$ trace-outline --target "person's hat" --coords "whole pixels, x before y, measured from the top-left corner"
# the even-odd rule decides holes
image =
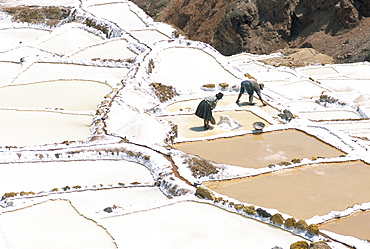
[[[224,94],[220,92],[216,94],[217,99],[222,99],[222,98]]]

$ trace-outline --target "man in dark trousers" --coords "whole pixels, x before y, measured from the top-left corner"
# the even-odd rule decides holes
[[[239,101],[243,93],[244,94],[246,91],[249,95],[249,104],[254,104],[252,103],[253,99],[253,95],[255,91],[263,105],[264,106],[268,105],[267,104],[262,98],[261,94],[261,90],[263,90],[264,86],[264,84],[260,83],[256,83],[258,82],[254,79],[250,78],[247,79],[242,81],[241,84],[240,88],[240,92],[236,101],[237,104],[239,104]]]

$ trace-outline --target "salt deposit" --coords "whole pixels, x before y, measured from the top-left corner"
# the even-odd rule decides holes
[[[14,180],[1,185],[4,197],[0,202],[0,247],[9,248],[33,245],[37,248],[99,246],[106,248],[145,247],[159,248],[204,247],[210,245],[214,248],[236,247],[255,248],[289,247],[291,243],[301,240],[312,241],[327,240],[332,249],[341,249],[353,244],[361,248],[370,248],[366,238],[322,230],[328,237],[273,224],[270,219],[256,214],[251,215],[236,207],[255,204],[271,214],[281,214],[285,219],[296,215],[315,225],[345,217],[360,210],[370,210],[368,197],[347,201],[344,206],[330,206],[328,210],[302,215],[297,213],[301,208],[290,210],[267,203],[252,203],[237,196],[211,192],[223,201],[198,198],[195,194],[198,186],[207,181],[238,178],[246,176],[252,178],[262,174],[283,175],[296,166],[305,172],[315,163],[338,163],[345,165],[352,161],[361,161],[366,173],[370,159],[368,155],[370,131],[367,127],[370,107],[369,95],[365,84],[368,80],[369,62],[341,65],[310,66],[296,69],[268,66],[256,60],[282,56],[281,54],[263,55],[241,54],[225,58],[207,44],[185,39],[170,25],[155,22],[130,1],[78,1],[62,0],[58,5],[75,7],[78,22],[68,23],[54,28],[10,22],[10,16],[1,15],[0,37],[4,45],[0,52],[0,70],[8,73],[0,75],[0,86],[4,94],[0,107],[4,118],[1,123],[0,172]],[[187,159],[207,163],[171,147],[175,142],[196,141],[206,144],[208,140],[247,135],[255,139],[249,143],[256,145],[266,134],[255,134],[252,122],[260,121],[266,124],[263,133],[299,129],[314,141],[319,141],[336,153],[313,159],[321,150],[292,165],[264,165],[260,168],[238,166],[234,163],[213,165],[219,170],[216,174],[196,175]],[[222,90],[226,95],[213,112],[217,121],[227,116],[226,129],[217,126],[202,132],[202,120],[192,114],[201,99]],[[245,94],[239,106],[235,104],[240,83],[246,71],[266,86],[262,93],[269,106],[263,107],[256,98],[254,106],[244,105]],[[153,90],[152,82],[172,87],[178,94],[162,103]],[[289,157],[280,149],[265,157],[276,157],[273,163],[298,156],[286,146]],[[33,1],[5,1],[1,6],[13,6],[21,3],[44,6],[50,5],[50,1],[39,0]],[[339,186],[331,183],[327,199],[344,193]],[[363,189],[354,189],[356,183],[349,181],[347,195],[363,194]],[[37,89],[33,95],[15,98],[25,88]],[[337,99],[333,103],[321,102],[323,93]],[[285,110],[291,110],[293,117],[287,120],[278,115]],[[68,85],[69,93],[62,87],[51,93],[50,85]],[[85,26],[86,17],[94,21],[96,28]],[[307,192],[309,196],[322,194],[320,188]],[[227,153],[224,147],[214,152],[220,156]],[[321,169],[314,173],[319,176],[328,176]],[[70,229],[82,224],[83,229]],[[349,170],[347,177],[357,172]],[[285,181],[277,187],[286,186]],[[142,240],[143,232],[148,238]]]

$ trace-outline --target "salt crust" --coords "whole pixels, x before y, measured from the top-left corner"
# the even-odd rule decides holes
[[[140,62],[141,66],[128,73],[127,84],[140,84],[143,89],[149,91],[148,82],[151,82],[151,77],[148,71],[149,60],[153,60],[155,64],[161,62],[156,58],[160,52],[165,49],[177,47],[199,49],[210,55],[226,70],[235,75],[236,79],[243,79],[242,71],[225,60],[225,58],[207,44],[193,41],[187,41],[182,39],[167,41],[161,41],[151,44],[151,49],[148,54],[142,53],[137,56],[136,60]],[[99,142],[76,142],[74,148],[70,146],[60,144],[39,146],[35,146],[20,148],[1,148],[2,160],[5,163],[9,163],[23,161],[27,162],[38,161],[57,161],[50,150],[54,150],[58,148],[62,155],[70,149],[79,149],[85,152],[73,156],[82,160],[89,160],[101,157],[105,158],[109,157],[108,154],[102,156],[93,151],[88,152],[85,148],[111,148],[117,146],[112,143],[117,140],[113,137]],[[298,128],[319,138],[328,142],[338,148],[349,153],[345,158],[324,159],[320,159],[324,162],[339,161],[363,160],[369,163],[370,159],[366,152],[367,148],[359,142],[355,143],[348,136],[344,136],[336,131],[321,127],[315,123],[302,119],[297,119],[291,124],[271,126],[270,130],[282,129],[286,129],[290,127]],[[163,165],[169,164],[166,160],[158,158],[158,151],[167,154],[171,154],[176,164],[181,165],[181,153],[173,150],[167,151],[158,144],[158,138],[154,138],[155,141],[147,141],[157,150],[150,150],[146,152],[154,159],[150,161],[151,165],[142,161],[138,161],[142,164],[150,168],[151,172],[155,172],[154,177],[163,174]],[[370,210],[370,203],[364,203],[340,212],[334,211],[325,216],[314,217],[306,221],[318,224],[330,219],[347,216],[352,213],[358,210]],[[348,244],[366,246],[369,244],[347,236],[340,236],[333,233],[327,232],[330,237],[335,238]],[[155,23],[148,17],[135,5],[129,2],[130,8],[136,12],[147,24],[166,29],[168,26]],[[189,95],[201,97],[205,95],[203,91],[194,89],[187,89],[182,91],[180,96],[174,100],[177,101],[189,98]],[[277,100],[281,99],[284,100],[284,96],[280,96],[268,87],[263,91],[267,98],[272,105],[280,104],[267,96],[278,96]],[[267,66],[261,65],[264,72],[273,72],[277,70],[291,73],[292,69],[282,68],[275,69]],[[168,179],[172,186],[180,186],[185,189],[189,187],[175,177],[172,179]],[[199,181],[191,176],[187,171],[180,167],[179,170],[182,175],[194,182]],[[308,79],[306,75],[302,74],[303,70],[298,69],[294,71],[293,75],[300,79]],[[131,149],[143,152],[144,147],[136,145],[130,145]],[[35,150],[46,155],[42,160],[35,155]],[[261,169],[260,172],[249,172],[248,175],[255,175],[263,172],[268,172],[268,169]],[[253,60],[253,56],[249,55],[248,58],[251,64],[260,65]],[[369,63],[362,63],[347,65],[356,69],[356,65],[369,65]],[[112,108],[111,113],[119,112],[116,108],[121,109],[120,105]],[[341,248],[341,245],[331,242],[332,248]],[[191,195],[179,198],[179,200],[183,198],[193,200],[195,199]],[[132,160],[136,161],[137,159],[125,156],[122,160]],[[239,171],[239,168],[231,166],[224,166],[227,168]],[[321,67],[306,67],[307,70],[314,69],[320,70]],[[94,1],[85,1],[81,3],[92,5]],[[303,160],[302,165],[311,163],[310,160]],[[15,155],[20,152],[22,153],[22,159]],[[12,24],[11,27],[22,26],[17,24]],[[230,176],[235,176],[235,172],[231,171]],[[256,109],[255,112],[264,112],[260,109]],[[341,65],[332,65],[331,67],[341,67]],[[272,213],[277,212],[277,210],[268,210]],[[164,172],[172,172],[167,168]],[[308,238],[314,240],[322,238]],[[363,76],[358,76],[357,79],[363,78]],[[151,103],[155,98],[153,97],[150,101]],[[281,102],[279,110],[283,105]],[[153,121],[147,120],[149,124]],[[235,135],[235,133],[231,133],[228,135]],[[284,217],[289,217],[285,213]],[[154,160],[155,157],[160,160]],[[256,75],[260,72],[256,71]],[[160,126],[156,126],[158,130]],[[152,103],[150,106],[154,107]]]

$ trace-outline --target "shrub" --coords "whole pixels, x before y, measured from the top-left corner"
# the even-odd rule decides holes
[[[291,164],[292,163],[285,161],[281,161],[283,162],[278,163],[278,165],[283,166],[287,166]]]
[[[221,88],[222,89],[226,89],[229,85],[230,84],[224,83],[219,83],[219,85]]]
[[[2,197],[2,199],[13,197],[17,196],[19,194],[15,192],[8,192],[10,193],[5,193]]]
[[[191,158],[186,158],[184,162],[189,165],[188,166],[191,171],[193,176],[197,178],[198,178],[213,174],[217,174],[219,171],[219,169],[210,162],[204,159],[200,158],[193,157]]]
[[[206,84],[202,86],[205,88],[211,88],[209,89],[214,88],[215,88],[215,84]]]
[[[242,204],[235,204],[234,207],[236,210],[242,210],[244,207],[244,205]]]
[[[67,18],[71,12],[71,9],[67,7],[45,6],[46,7],[34,6],[19,6],[15,7],[5,7],[2,9],[8,13],[8,14],[12,15],[12,21],[16,22],[37,23],[45,24],[51,26],[55,26],[63,20]]]

